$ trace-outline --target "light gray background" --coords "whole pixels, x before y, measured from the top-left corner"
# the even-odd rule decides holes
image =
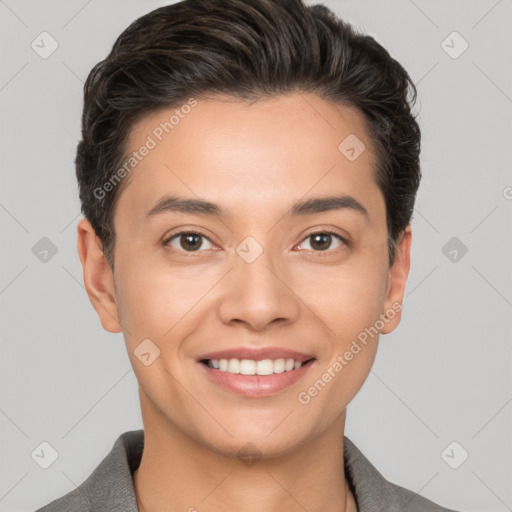
[[[423,177],[413,223],[413,258],[401,326],[392,334],[382,337],[375,366],[358,396],[349,406],[346,433],[388,479],[451,508],[472,512],[499,512],[512,510],[511,361],[511,213],[512,209],[511,142],[511,0],[471,1],[325,1],[347,20],[376,37],[406,68],[418,86],[420,119],[423,135]],[[83,82],[94,64],[108,54],[116,37],[132,20],[167,2],[124,0],[0,1],[2,64],[0,83],[2,179],[0,209],[2,240],[0,287],[2,330],[0,369],[0,424],[1,434],[0,511],[31,511],[75,488],[93,471],[123,431],[142,428],[136,382],[121,336],[104,332],[83,288],[81,267],[76,250],[76,225],[80,217],[73,159],[79,135]],[[48,59],[42,59],[30,46],[42,31],[48,31],[60,46]],[[58,451],[58,459],[45,471],[30,456],[43,440],[48,442]],[[458,469],[451,469],[440,454],[454,440],[470,455]],[[456,59],[447,54],[441,43],[455,30],[469,43],[469,48]],[[59,251],[44,264],[31,250],[43,236],[54,242]],[[454,235],[469,249],[454,263],[441,250]],[[456,52],[462,42],[452,37],[445,42]],[[453,459],[460,457],[461,448],[455,448]]]

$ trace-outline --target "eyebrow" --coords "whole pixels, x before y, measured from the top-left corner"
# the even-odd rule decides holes
[[[180,197],[173,195],[166,195],[161,198],[146,215],[146,219],[165,213],[170,212],[185,213],[218,217],[225,217],[229,215],[229,211],[217,204],[206,200]],[[353,197],[349,195],[341,195],[339,196],[327,196],[314,198],[295,203],[287,215],[293,217],[321,213],[329,211],[346,209],[354,211],[368,217],[368,211],[362,204]]]

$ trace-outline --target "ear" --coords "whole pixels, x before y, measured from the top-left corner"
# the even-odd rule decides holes
[[[99,316],[102,325],[104,329],[112,333],[116,333],[123,332],[120,325],[115,295],[114,283],[112,271],[103,253],[101,240],[96,234],[93,227],[87,219],[82,219],[77,226],[77,248],[83,271],[83,279],[85,287],[91,303]]]
[[[388,285],[384,308],[384,314],[388,313],[386,322],[381,331],[383,335],[391,332],[397,327],[400,322],[401,318],[402,305],[405,291],[406,283],[410,267],[410,249],[412,237],[412,230],[410,225],[404,229],[396,244],[394,262],[389,270],[388,277]]]

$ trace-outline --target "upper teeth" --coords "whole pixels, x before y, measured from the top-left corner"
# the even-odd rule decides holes
[[[248,375],[269,375],[273,373],[282,373],[282,372],[300,368],[302,363],[293,359],[286,359],[282,358],[273,360],[269,359],[261,360],[257,361],[248,359],[243,359],[231,358],[233,359],[208,360],[208,366],[230,373]]]

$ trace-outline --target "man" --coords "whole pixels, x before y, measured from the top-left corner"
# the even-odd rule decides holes
[[[78,247],[86,290],[105,330],[115,333],[122,332],[138,383],[144,431],[125,432],[85,483],[40,511],[230,511],[259,512],[308,510],[340,512],[443,511],[449,510],[386,480],[344,434],[347,406],[366,380],[375,358],[380,334],[390,333],[399,323],[410,261],[411,217],[420,178],[420,130],[410,109],[417,93],[406,71],[372,38],[358,33],[323,6],[306,7],[300,0],[188,0],[155,10],[132,23],[118,38],[109,56],[94,67],[86,82],[82,134],[75,159],[84,219],[78,224]]]

